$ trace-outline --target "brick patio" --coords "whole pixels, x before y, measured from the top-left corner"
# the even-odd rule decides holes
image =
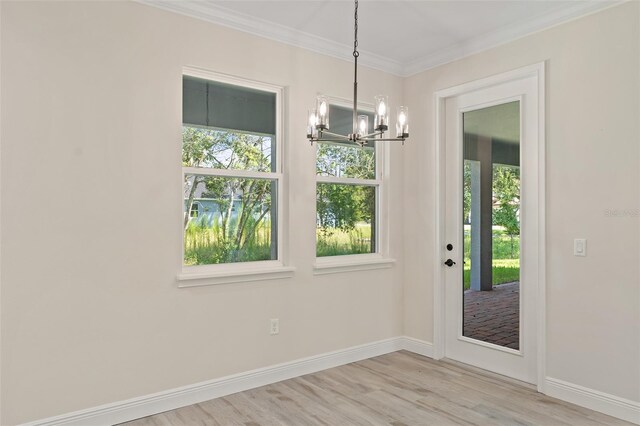
[[[464,336],[514,349],[519,349],[519,282],[493,286],[493,291],[476,291],[468,290],[464,292]]]

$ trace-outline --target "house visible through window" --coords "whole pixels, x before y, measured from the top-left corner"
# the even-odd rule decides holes
[[[194,202],[191,204],[190,213],[190,217],[193,218],[197,218],[199,213],[199,204],[198,202]]]
[[[376,149],[375,144],[370,144],[362,148],[352,142],[325,142],[317,144],[316,172],[317,176],[316,195],[317,226],[316,231],[316,253],[317,257],[372,253],[377,252],[377,203],[381,180],[378,177]],[[332,105],[329,112],[332,132],[343,134],[352,133],[352,110]],[[373,114],[365,112],[358,113],[370,115],[369,124],[373,123]]]
[[[184,251],[183,262],[185,266],[272,260],[278,259],[277,224],[277,200],[280,178],[276,156],[277,101],[275,92],[184,75],[183,80],[183,108],[182,157],[184,181]]]

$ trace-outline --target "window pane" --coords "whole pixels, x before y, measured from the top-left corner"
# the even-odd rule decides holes
[[[210,127],[254,134],[261,134],[274,135],[276,124],[276,94],[274,93],[187,76],[183,76],[183,123],[197,127]]]
[[[464,144],[463,206],[464,222],[464,266],[461,278],[464,311],[462,336],[514,349],[520,349],[520,129],[520,101],[515,101],[465,112],[463,116]]]
[[[342,177],[366,179],[375,179],[375,149],[367,147],[363,148],[341,144],[317,143],[317,175],[322,176]]]
[[[277,235],[275,209],[277,202],[277,184],[276,180],[235,178],[195,175],[186,175],[184,185],[184,265],[200,265],[277,259]]]
[[[372,253],[376,252],[375,218],[376,212],[376,187],[370,186],[317,183],[317,232],[316,256],[320,257],[327,256]]]
[[[330,105],[329,114],[330,130],[331,132],[340,134],[345,136],[353,132],[353,109],[334,105]],[[367,115],[369,118],[369,133],[373,133],[374,114],[370,112],[358,110],[358,115]],[[358,146],[353,142],[345,141],[344,144],[354,146]],[[369,142],[368,147],[375,147],[375,142]]]
[[[273,137],[197,127],[183,126],[183,167],[197,167],[255,171],[267,172],[271,171],[276,172],[273,151]]]

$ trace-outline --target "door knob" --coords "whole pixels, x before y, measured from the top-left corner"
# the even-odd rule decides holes
[[[455,262],[451,259],[447,259],[444,263],[446,266],[451,267],[457,263]]]

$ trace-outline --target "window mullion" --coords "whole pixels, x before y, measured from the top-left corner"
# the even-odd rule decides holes
[[[215,176],[237,178],[244,178],[263,179],[276,180],[282,177],[282,173],[252,171],[236,169],[199,168],[194,167],[183,167],[183,171],[185,175],[200,175]]]
[[[317,182],[322,183],[331,183],[347,185],[377,186],[378,186],[383,182],[378,179],[368,179],[348,178],[328,176],[317,176]]]

